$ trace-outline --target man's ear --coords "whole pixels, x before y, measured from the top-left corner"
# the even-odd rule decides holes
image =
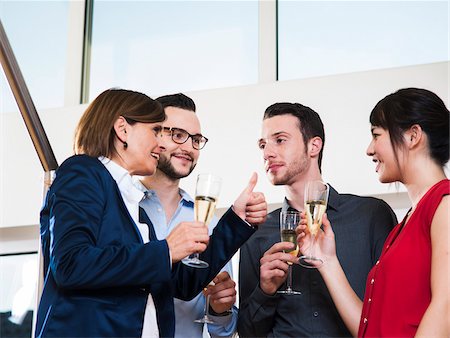
[[[123,116],[121,116],[115,121],[114,126],[114,130],[118,138],[122,143],[127,141],[127,128],[128,124]]]
[[[323,142],[321,138],[317,136],[315,137],[313,137],[309,142],[309,148],[310,156],[314,157],[318,156],[321,150],[322,150]]]

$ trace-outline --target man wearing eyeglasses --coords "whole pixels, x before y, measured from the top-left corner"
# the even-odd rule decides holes
[[[195,113],[196,108],[193,100],[183,94],[173,94],[157,98],[164,108],[167,116],[163,129],[165,152],[161,153],[156,173],[150,177],[145,177],[141,182],[148,196],[140,203],[155,226],[155,231],[159,240],[165,238],[176,225],[183,221],[192,221],[194,217],[194,200],[186,192],[179,188],[180,179],[188,176],[195,167],[201,150],[209,140],[201,134],[200,122]],[[236,298],[235,282],[231,278],[231,263],[230,261],[214,280],[215,285],[207,288],[210,296],[210,304],[209,315],[214,319],[215,323],[207,324],[207,330],[212,337],[228,337],[234,334],[237,324],[237,309],[234,305]],[[175,337],[202,337],[204,324],[193,322],[203,316],[205,305],[205,297],[201,293],[189,302],[175,299]],[[213,220],[210,225],[210,234],[216,224],[217,220]]]

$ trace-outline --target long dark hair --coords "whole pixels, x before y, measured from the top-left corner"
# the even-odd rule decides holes
[[[416,124],[420,126],[427,136],[428,140],[428,147],[431,158],[440,166],[444,166],[449,161],[449,125],[450,113],[445,104],[436,94],[426,89],[414,88],[405,88],[389,95],[379,101],[373,109],[370,116],[370,123],[374,126],[380,127],[389,131],[390,139],[397,158],[397,149],[404,147],[403,138],[403,133],[411,127]]]

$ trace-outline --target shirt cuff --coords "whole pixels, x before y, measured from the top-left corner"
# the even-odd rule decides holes
[[[221,313],[216,313],[212,307],[210,305],[208,313],[213,316],[218,317],[224,317],[232,314],[232,310],[227,310]]]
[[[257,303],[261,305],[268,304],[276,305],[277,304],[280,297],[280,296],[277,292],[273,295],[266,294],[261,288],[259,284],[259,282],[257,286],[251,296],[254,300]]]
[[[214,321],[214,323],[208,324],[208,331],[211,337],[233,337],[233,335],[236,331],[237,327],[237,320],[238,310],[235,304],[230,311],[230,314],[225,316],[216,316],[209,314]]]

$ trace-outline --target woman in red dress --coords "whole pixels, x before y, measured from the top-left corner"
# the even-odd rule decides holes
[[[445,175],[444,166],[449,161],[449,110],[438,96],[427,90],[407,87],[389,95],[380,101],[372,111],[370,119],[373,138],[366,152],[376,164],[376,170],[382,183],[402,182],[407,189],[412,206],[402,222],[395,227],[387,239],[379,260],[368,275],[364,300],[360,300],[350,286],[337,258],[333,231],[325,215],[323,221],[324,227],[317,239],[319,252],[325,263],[318,268],[343,319],[352,334],[361,337],[449,337],[450,331],[449,260],[450,194],[450,182]],[[299,243],[302,250],[307,252],[310,243],[305,218],[297,229]]]

